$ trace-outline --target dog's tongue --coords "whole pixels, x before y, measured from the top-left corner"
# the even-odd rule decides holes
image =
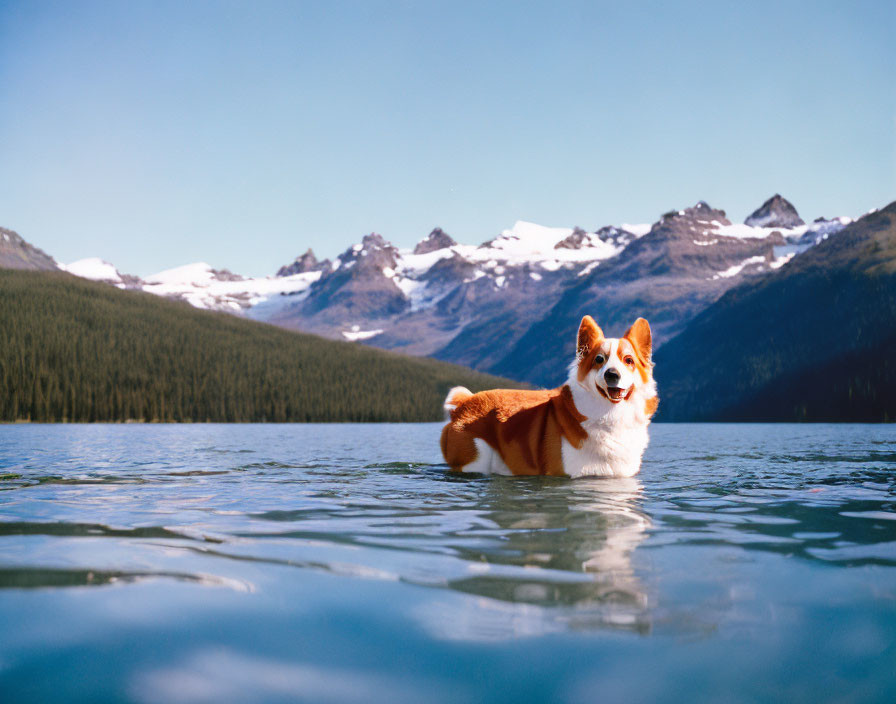
[[[625,389],[617,387],[608,387],[607,392],[610,398],[614,400],[622,399]]]

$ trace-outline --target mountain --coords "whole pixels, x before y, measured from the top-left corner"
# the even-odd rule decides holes
[[[482,246],[459,245],[440,229],[434,230],[411,251],[398,250],[377,234],[368,235],[338,257],[332,269],[312,284],[304,296],[283,298],[279,310],[261,311],[251,314],[282,326],[312,331],[332,337],[356,339],[359,330],[370,344],[419,355],[433,355],[450,343],[461,329],[482,319],[492,309],[520,314],[530,307],[542,305],[538,291],[544,296],[568,271],[562,268],[582,258],[582,251],[553,249],[555,244],[569,235],[573,230],[544,228],[520,222],[512,229]],[[485,367],[477,355],[457,356],[460,363]],[[596,254],[604,255],[606,247]]]
[[[753,213],[746,224],[733,224],[724,212],[701,201],[692,207],[668,212],[652,225],[604,225],[595,229],[548,227],[521,221],[480,245],[462,244],[437,227],[412,248],[399,250],[378,233],[368,234],[333,260],[319,261],[311,250],[278,269],[276,276],[249,279],[201,262],[167,270],[141,280],[125,276],[100,260],[85,260],[66,267],[74,273],[180,300],[200,308],[224,311],[287,328],[421,356],[428,356],[544,385],[559,383],[572,349],[574,332],[583,313],[595,314],[606,329],[623,331],[639,315],[652,321],[657,347],[676,335],[698,314],[733,286],[782,267],[796,254],[833,236],[849,222],[849,218],[819,219],[806,226],[791,204],[776,194]]]
[[[660,420],[846,421],[896,420],[896,265],[896,202],[869,214],[797,256],[781,270],[740,284],[694,318],[684,330],[654,355],[662,402]]]
[[[362,340],[379,347],[456,362],[478,369],[546,385],[559,383],[565,361],[572,353],[573,333],[583,312],[595,313],[612,327],[626,328],[638,315],[646,315],[654,325],[660,346],[707,306],[738,282],[782,266],[795,254],[841,229],[848,219],[824,220],[787,228],[731,224],[725,213],[701,202],[691,208],[667,213],[655,225],[607,225],[591,231],[581,228],[552,228],[521,221],[480,246],[459,244],[438,227],[411,250],[398,250],[379,235],[369,235],[339,256],[330,270],[326,270],[299,295],[280,297],[247,314],[288,328],[310,331],[330,337]],[[766,201],[775,212],[782,208],[780,196]]]
[[[425,254],[454,246],[456,243],[451,237],[440,228],[434,228],[426,238],[418,243],[413,250],[413,254],[418,255]]]
[[[460,383],[476,390],[514,383],[434,360],[410,358],[356,344],[327,340],[220,313],[201,311],[186,304],[134,291],[126,291],[64,273],[0,270],[0,399],[0,421],[126,421],[430,421],[442,418],[441,404],[449,388]]]
[[[741,281],[784,265],[799,247],[791,243],[792,238],[803,237],[804,231],[792,234],[790,241],[779,231],[731,224],[724,213],[701,201],[691,208],[667,213],[645,235],[630,242],[620,254],[590,271],[580,273],[558,298],[506,352],[506,356],[487,369],[516,378],[523,378],[549,386],[557,383],[564,374],[564,363],[574,355],[574,331],[583,314],[592,314],[609,334],[622,334],[638,316],[649,319],[657,348],[675,335],[695,316],[730,288]]]
[[[14,231],[0,227],[0,268],[34,270],[56,270],[58,266],[54,259],[41,250],[35,247],[26,241]]]
[[[791,203],[778,194],[766,201],[745,220],[745,224],[752,227],[770,227],[791,229],[805,225],[804,221],[800,218],[796,209]]]
[[[291,264],[282,266],[277,272],[276,276],[281,277],[292,276],[292,275],[328,269],[331,265],[329,260],[318,261],[310,247],[305,253],[297,257]]]

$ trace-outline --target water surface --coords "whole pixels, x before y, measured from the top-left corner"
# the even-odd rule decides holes
[[[453,476],[440,464],[437,424],[412,425],[162,425],[0,426],[0,689],[2,701],[261,702],[794,701],[896,702],[896,427],[852,425],[654,425],[642,474],[627,481]]]

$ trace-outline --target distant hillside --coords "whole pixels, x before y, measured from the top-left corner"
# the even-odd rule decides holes
[[[442,418],[441,402],[450,386],[461,384],[475,390],[515,384],[447,363],[402,356],[351,343],[326,340],[219,313],[206,312],[146,293],[123,291],[64,273],[0,270],[0,421],[46,421],[427,421]]]
[[[881,210],[865,216],[838,233],[798,256],[783,269],[733,289],[693,320],[686,330],[657,351],[655,358],[662,402],[659,420],[845,421],[896,421],[896,202]]]

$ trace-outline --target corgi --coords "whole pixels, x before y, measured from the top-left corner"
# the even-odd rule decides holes
[[[622,338],[607,338],[590,315],[582,318],[577,337],[577,355],[570,366],[567,382],[559,388],[548,390],[491,390],[474,394],[464,387],[454,387],[443,404],[448,416],[440,441],[443,456],[452,471],[487,474],[568,476],[631,477],[639,472],[643,453],[648,443],[648,425],[659,404],[651,359],[652,346],[650,326],[645,319],[639,317]]]

